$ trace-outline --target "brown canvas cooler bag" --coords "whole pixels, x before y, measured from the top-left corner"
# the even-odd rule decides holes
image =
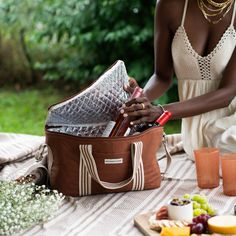
[[[111,138],[93,137],[77,137],[69,135],[50,132],[46,132],[46,142],[50,150],[53,161],[50,172],[51,187],[58,190],[66,195],[75,196],[79,196],[102,193],[121,192],[126,191],[159,188],[161,180],[160,170],[156,158],[156,152],[162,141],[162,137],[163,133],[161,128],[156,127],[148,130],[140,134],[126,137],[115,137]]]
[[[118,108],[128,99],[128,95],[123,89],[123,85],[128,83],[128,77],[123,61],[118,61],[110,68],[93,84],[88,88],[80,93],[60,103],[50,106],[45,128],[46,136],[46,143],[48,147],[48,167],[51,187],[58,190],[68,196],[81,196],[95,194],[119,192],[140,190],[158,188],[161,182],[161,176],[159,167],[156,157],[156,153],[162,142],[163,138],[163,131],[162,127],[153,127],[139,134],[132,135],[125,137],[115,137],[107,138],[101,136],[109,121],[114,119]]]

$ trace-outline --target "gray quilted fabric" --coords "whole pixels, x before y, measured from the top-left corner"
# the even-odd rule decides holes
[[[123,103],[127,100],[129,96],[123,89],[124,84],[128,84],[128,77],[124,62],[122,61],[118,61],[108,70],[93,84],[85,90],[73,97],[61,103],[52,106],[49,110],[46,122],[49,131],[60,132],[78,136],[101,136],[108,122],[116,117],[118,110]]]

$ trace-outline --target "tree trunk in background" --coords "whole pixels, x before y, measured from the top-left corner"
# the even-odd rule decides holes
[[[30,72],[30,82],[31,86],[32,84],[36,84],[37,82],[36,71],[35,73],[34,67],[33,60],[28,50],[25,40],[25,29],[22,28],[20,31],[20,41],[23,52],[26,59],[28,63]]]

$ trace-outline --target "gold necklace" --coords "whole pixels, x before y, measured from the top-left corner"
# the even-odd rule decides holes
[[[209,12],[213,12],[211,13],[206,13],[207,16],[216,16],[222,13],[224,9],[225,8],[216,9],[212,9],[207,6],[202,0],[200,3],[202,8],[204,9],[204,8],[208,10]]]
[[[233,0],[226,0],[225,2],[221,3],[217,3],[212,0],[207,0],[207,2],[209,5],[209,6],[203,1],[205,0],[197,0],[199,9],[200,9],[206,19],[211,23],[216,24],[224,18],[231,8],[233,4]],[[212,17],[216,18],[219,17],[219,19],[215,20],[210,18]]]
[[[225,2],[219,3],[212,0],[207,0],[208,3],[213,6],[216,7],[220,8],[226,5],[230,2],[233,2],[230,0],[226,0]]]

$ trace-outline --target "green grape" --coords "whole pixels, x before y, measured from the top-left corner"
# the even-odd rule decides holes
[[[193,217],[198,216],[202,214],[207,214],[211,216],[215,215],[216,213],[215,209],[209,204],[206,196],[204,195],[199,194],[195,194],[191,196],[190,194],[186,193],[181,197],[185,199],[190,199],[192,200],[193,208]]]
[[[201,206],[198,202],[194,201],[193,202],[193,209],[196,209],[201,207]]]
[[[200,215],[202,211],[201,210],[200,208],[196,208],[198,209],[194,209],[193,214],[195,216],[196,216]]]
[[[190,199],[191,197],[191,195],[189,194],[184,194],[183,197],[185,199]]]
[[[193,195],[192,200],[202,204],[207,203],[207,199],[206,196],[197,194],[195,195]]]
[[[205,203],[203,204],[201,204],[201,209],[206,210],[204,211],[208,211],[209,205],[210,204]]]
[[[207,214],[207,211],[203,210],[204,209],[196,208],[198,209],[194,209],[193,214],[194,216],[198,216],[202,214]]]
[[[202,213],[201,211],[201,214],[208,214],[206,210],[201,209]]]
[[[209,205],[207,210],[208,214],[212,216],[216,214],[215,210],[210,206]]]
[[[200,195],[200,199],[199,200],[201,201],[198,201],[202,204],[207,204],[208,202],[207,197],[204,195]]]
[[[195,194],[195,195],[192,196],[192,200],[198,202],[200,195]]]

